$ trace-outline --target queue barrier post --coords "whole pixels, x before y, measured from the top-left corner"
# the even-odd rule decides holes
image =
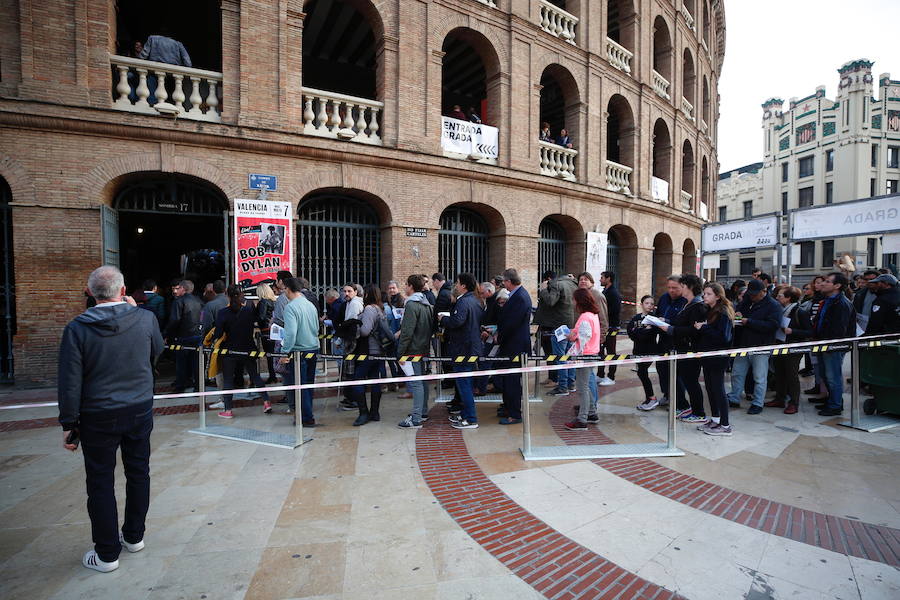
[[[677,389],[677,354],[673,349],[671,353],[669,375],[669,394],[667,444],[667,449],[677,451],[676,438]]]
[[[522,382],[521,409],[523,420],[523,443],[522,452],[527,455],[531,453],[530,403],[530,396],[528,386],[528,379],[527,372],[523,371],[521,375]],[[519,367],[527,367],[527,354],[521,353],[519,360]],[[540,373],[539,372],[535,371],[535,381]]]
[[[293,351],[293,361],[294,383],[297,386],[294,392],[294,401],[295,407],[294,411],[295,423],[295,436],[296,440],[295,447],[302,445],[306,441],[303,436],[303,421],[304,417],[302,409],[302,367],[303,353],[299,351]],[[317,366],[311,367],[315,370]]]
[[[858,428],[860,420],[860,405],[859,401],[860,381],[859,349],[857,341],[853,341],[851,351],[851,427]]]
[[[206,373],[206,365],[204,349],[202,342],[198,344],[197,352],[198,354],[197,360],[198,364],[197,381],[197,389],[201,394],[205,391]],[[198,395],[199,429],[206,429],[206,415],[205,396]]]

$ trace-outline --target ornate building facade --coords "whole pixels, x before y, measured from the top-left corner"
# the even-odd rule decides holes
[[[229,275],[232,200],[257,196],[248,187],[249,173],[274,174],[279,182],[268,198],[290,202],[294,210],[298,270],[320,291],[350,281],[383,282],[413,273],[472,271],[480,280],[512,265],[533,291],[543,270],[578,272],[584,268],[586,233],[608,233],[607,268],[616,272],[626,300],[658,290],[670,272],[695,271],[700,225],[715,212],[717,87],[726,42],[723,0],[325,0],[156,2],[64,0],[52,3],[0,0],[0,176],[5,252],[3,359],[5,378],[28,383],[52,380],[60,328],[83,308],[82,287],[88,272],[102,262],[121,265],[130,289],[149,276],[165,284],[191,267],[199,280]],[[465,154],[446,144],[445,118],[457,104],[494,133],[496,141]],[[184,43],[191,65],[146,60],[135,44],[159,33]],[[538,139],[543,122],[557,135],[566,128],[572,147]]]

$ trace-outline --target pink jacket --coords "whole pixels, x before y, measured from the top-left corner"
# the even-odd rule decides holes
[[[598,314],[590,312],[584,312],[579,317],[573,330],[576,334],[576,338],[570,354],[575,355],[595,355],[599,354],[602,335]]]

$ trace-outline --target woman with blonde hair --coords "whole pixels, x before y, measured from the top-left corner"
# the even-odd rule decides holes
[[[704,286],[702,297],[707,309],[706,321],[693,324],[699,334],[694,346],[695,350],[701,352],[727,349],[731,347],[735,312],[721,285],[711,281]],[[704,375],[704,382],[713,418],[697,428],[705,434],[716,436],[731,436],[732,432],[728,415],[729,405],[725,392],[724,382],[726,369],[728,365],[728,356],[705,357],[700,360]]]
[[[265,283],[260,283],[256,289],[256,294],[258,298],[256,305],[257,317],[260,328],[260,336],[263,349],[267,354],[266,359],[267,363],[268,377],[265,383],[274,384],[278,382],[274,366],[274,360],[270,354],[275,351],[275,342],[270,339],[270,327],[275,304],[277,297],[269,284]]]

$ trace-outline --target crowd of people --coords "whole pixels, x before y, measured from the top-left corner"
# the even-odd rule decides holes
[[[543,122],[539,134],[539,141],[555,144],[568,149],[573,149],[573,142],[566,128],[561,128],[558,135],[554,136],[551,131],[550,124],[547,122]]]

